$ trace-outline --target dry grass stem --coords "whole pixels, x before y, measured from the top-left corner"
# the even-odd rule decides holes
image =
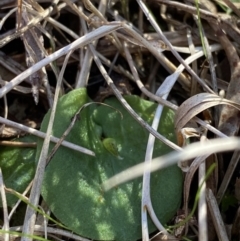
[[[219,240],[224,240],[228,241],[229,239],[226,232],[225,226],[222,219],[217,203],[217,202],[213,194],[211,189],[208,189],[207,191],[207,195],[206,195],[208,206],[210,211],[211,217],[213,221],[217,235]]]
[[[9,232],[9,226],[10,228],[9,224],[8,211],[6,195],[5,191],[4,186],[3,176],[1,168],[0,169],[0,190],[2,203],[3,211],[3,221],[4,221],[2,229],[7,232],[8,230]],[[10,234],[6,233],[4,235],[4,241],[9,241],[9,235]]]
[[[209,140],[208,142],[203,144],[198,142],[191,144],[184,148],[183,148],[181,152],[177,152],[175,151],[167,155],[153,159],[151,165],[147,165],[143,163],[139,164],[124,171],[118,174],[111,178],[103,184],[104,190],[108,190],[120,184],[138,177],[143,175],[143,171],[147,171],[148,170],[152,172],[166,167],[177,163],[180,161],[184,161],[189,160],[198,156],[209,155],[213,153],[223,152],[233,150],[240,150],[240,142],[239,138],[233,137],[228,138],[217,138],[213,140]]]
[[[0,123],[2,123],[8,126],[9,126],[22,130],[22,131],[27,133],[32,134],[41,138],[45,139],[46,135],[46,134],[35,129],[17,123],[4,118],[0,117]],[[74,150],[85,153],[86,154],[94,156],[95,155],[92,151],[74,144],[72,143],[66,142],[68,141],[64,141],[63,140],[62,145]],[[50,140],[55,143],[59,142],[59,138],[57,138],[52,136],[51,135]]]

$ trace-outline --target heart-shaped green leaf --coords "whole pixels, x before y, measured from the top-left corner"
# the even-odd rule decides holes
[[[19,192],[23,192],[26,188],[32,179],[34,175],[35,171],[35,154],[36,148],[16,147],[10,146],[6,146],[1,148],[0,155],[0,166],[2,170],[4,181],[6,187],[11,188]],[[18,198],[11,194],[7,194],[7,202],[8,206],[13,206],[16,202]],[[17,139],[17,141],[26,142],[31,142],[36,141],[36,138],[32,136],[28,136]],[[0,198],[0,206],[2,206],[2,202]]]
[[[76,233],[95,240],[107,240],[132,241],[141,237],[141,197],[142,179],[140,178],[117,187],[105,193],[101,188],[102,183],[114,175],[144,160],[147,142],[149,133],[138,124],[125,110],[115,97],[105,100],[105,103],[112,107],[94,104],[87,106],[80,114],[79,119],[66,139],[94,151],[97,156],[93,157],[75,152],[64,147],[58,150],[46,169],[42,192],[43,197],[56,217]],[[159,219],[164,223],[171,219],[180,205],[182,188],[182,173],[176,165],[161,171],[151,174],[151,196],[154,208]],[[58,103],[55,122],[52,132],[54,136],[60,137],[69,124],[76,111],[86,103],[90,101],[84,89],[77,89],[62,97]],[[139,115],[148,122],[152,121],[154,112],[157,104],[143,100],[136,96],[126,96],[126,100]],[[159,129],[161,133],[171,140],[175,141],[173,122],[174,112],[165,108]],[[155,157],[167,153],[171,149],[157,140],[154,152]],[[41,130],[45,132],[49,118],[49,112],[43,121]],[[150,231],[155,230],[154,224],[150,223]],[[41,147],[39,144],[38,155]]]

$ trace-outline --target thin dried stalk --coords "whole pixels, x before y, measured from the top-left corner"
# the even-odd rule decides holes
[[[230,181],[234,172],[235,171],[240,159],[240,152],[238,151],[234,151],[233,155],[226,171],[224,177],[218,190],[218,191],[216,198],[219,205],[221,201],[227,188]]]
[[[146,171],[143,176],[142,199],[142,209],[141,207],[142,213],[142,238],[144,241],[148,241],[149,237],[147,217],[148,212],[152,220],[158,229],[160,231],[164,234],[170,237],[171,236],[163,226],[160,222],[155,213],[152,204],[150,194],[150,171]],[[128,50],[126,45],[124,43],[124,51],[133,75],[135,78],[135,80],[142,91],[143,88],[146,89],[141,82],[135,67],[131,56]],[[154,147],[155,137],[150,134],[149,137],[147,148],[145,156],[145,163],[148,164],[151,162]],[[162,96],[162,98],[166,99],[174,83],[168,82],[166,85],[162,84],[158,90],[155,96]],[[159,105],[156,111],[152,125],[153,129],[157,130],[160,120],[163,108],[163,106]]]
[[[199,196],[200,195],[198,203],[198,221],[199,227],[198,232],[199,230],[199,237],[198,235],[199,240],[203,241],[207,241],[208,239],[207,217],[207,212],[206,193],[206,181],[205,183],[204,179],[206,175],[206,165],[205,160],[200,164],[198,172],[198,181],[199,187],[202,185]],[[206,138],[206,133],[204,133],[204,136],[202,136],[200,141],[203,142],[207,141]]]
[[[226,98],[237,103],[240,103],[240,99],[238,90],[240,83],[239,73],[240,71],[240,62],[239,57],[234,46],[233,45],[219,27],[218,25],[212,25],[212,26],[217,33],[219,37],[219,40],[223,47],[227,56],[230,65],[231,71],[231,78],[226,95]],[[224,106],[221,111],[220,115],[219,126],[220,130],[227,135],[231,136],[232,135],[236,135],[239,129],[240,118],[239,118],[238,114],[238,110],[232,107],[228,106]]]
[[[94,57],[94,60],[98,67],[101,73],[109,86],[110,86],[114,93],[117,98],[124,107],[133,117],[139,124],[147,130],[153,135],[167,145],[176,150],[179,150],[179,147],[174,143],[170,141],[166,138],[160,134],[145,122],[131,107],[122,96],[114,84],[112,80],[107,73],[104,67],[101,63],[101,62],[97,56],[97,54],[94,48],[90,43],[89,46],[91,50]]]
[[[173,54],[178,60],[185,68],[198,82],[198,83],[202,85],[204,89],[210,93],[214,93],[206,84],[203,80],[199,78],[199,77],[185,62],[176,50],[175,51],[172,45],[165,36],[159,26],[154,19],[144,3],[140,0],[137,0],[137,1],[139,5],[142,9],[148,19],[151,23],[151,24],[159,35],[160,35],[165,44],[167,45]]]
[[[0,40],[0,47],[2,47],[6,45],[8,43],[18,37],[25,32],[30,28],[35,26],[38,23],[50,15],[54,8],[51,6],[43,12],[40,16],[33,19],[25,26],[21,28],[16,32],[14,30],[14,33],[10,35],[8,33],[8,36],[3,39]],[[53,3],[54,4],[56,4],[60,1],[58,0],[54,0]]]
[[[80,241],[90,241],[90,240],[80,236],[64,230],[50,227],[47,227],[47,233],[50,234],[57,234],[55,235],[66,237],[66,238],[75,240]],[[44,227],[40,225],[35,225],[34,228],[34,232],[38,234],[41,233],[43,233],[45,231],[45,227]],[[11,227],[10,230],[13,231],[22,231],[22,226],[17,226],[19,227]],[[14,237],[14,235],[11,235],[12,239],[13,238],[15,238],[11,240],[16,240],[17,235]],[[0,234],[0,238],[1,240],[1,236]]]
[[[11,212],[10,211],[8,218],[9,218],[9,222],[10,221],[13,215],[16,211],[16,210],[21,202],[23,201],[19,199],[18,200],[14,206],[12,207]],[[26,197],[27,192],[28,193],[32,186],[32,180],[27,187],[21,195],[25,197]],[[10,229],[11,231],[11,228]]]
[[[31,191],[29,199],[29,201],[32,205],[36,207],[38,205],[39,201],[42,184],[43,179],[46,165],[50,142],[50,138],[53,126],[57,106],[57,102],[61,88],[63,77],[64,72],[69,58],[72,53],[72,51],[70,51],[67,55],[66,57],[60,73],[56,88],[53,105],[51,109],[51,112],[49,121],[46,133],[46,137],[44,140],[43,145],[38,162],[38,163]],[[24,220],[23,229],[23,233],[25,233],[29,235],[33,235],[34,231],[34,227],[36,219],[36,211],[29,206],[27,206],[27,208]],[[27,237],[22,237],[21,240],[24,241],[31,241],[31,238]]]
[[[207,190],[207,194],[206,196],[208,205],[210,212],[215,228],[215,229],[217,233],[218,239],[221,240],[228,241],[229,239],[227,235],[227,233],[222,219],[221,214],[219,210],[217,202],[213,194],[211,189],[209,189]]]
[[[32,66],[33,65],[44,58],[44,51],[42,51],[43,47],[43,37],[41,34],[40,30],[36,26],[27,31],[23,34],[23,41],[25,46],[26,52],[26,60],[28,67]],[[47,90],[49,102],[50,106],[52,106],[52,96],[50,88],[48,81],[45,67],[44,66],[41,70],[37,71],[34,73],[29,77],[31,85],[32,85],[32,91],[35,103],[37,104],[38,103],[40,86],[45,82],[45,85]],[[22,16],[24,24],[23,25],[27,24],[33,17],[32,16],[27,10],[27,9],[24,5],[23,7],[23,11]]]
[[[209,155],[213,153],[223,152],[233,150],[240,150],[240,138],[232,137],[227,138],[217,138],[213,140],[210,140],[206,143],[202,143],[198,142],[191,144],[184,148],[183,148],[181,152],[177,152],[175,151],[167,155],[153,159],[151,165],[147,165],[144,163],[139,164],[127,169],[111,178],[108,179],[103,185],[104,190],[108,190],[125,182],[136,178],[143,175],[143,172],[148,170],[152,172],[162,169],[175,164],[180,161],[184,161],[189,160],[198,156]]]
[[[121,27],[121,23],[116,23],[107,26],[103,26],[80,38],[75,41],[52,54],[48,56],[31,67],[26,70],[16,77],[3,87],[0,90],[0,98],[1,98],[10,91],[15,86],[21,83],[22,81],[33,73],[37,71],[51,62],[62,56],[66,55],[69,51],[74,50],[83,46],[93,41],[98,38],[100,38],[104,36],[108,33],[117,29]]]
[[[0,123],[2,123],[6,125],[6,126],[10,126],[14,128],[16,128],[23,131],[24,132],[37,136],[43,139],[47,138],[46,137],[46,134],[37,130],[26,126],[9,120],[2,117],[0,117]],[[92,151],[74,144],[66,141],[63,141],[61,145],[69,148],[73,150],[81,152],[88,155],[95,156],[94,152],[92,152]],[[51,135],[50,140],[55,143],[59,142],[59,138],[52,136]]]
[[[9,232],[9,227],[8,210],[7,205],[6,194],[4,189],[4,185],[2,171],[0,167],[0,191],[2,203],[3,211],[3,217],[4,221],[3,230],[7,232],[8,230]],[[6,233],[4,235],[4,241],[9,241],[9,235],[10,234]]]

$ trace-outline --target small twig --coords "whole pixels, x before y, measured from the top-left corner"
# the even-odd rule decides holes
[[[21,26],[22,10],[22,0],[17,0],[17,28],[19,29]]]
[[[34,149],[37,145],[37,143],[35,142],[28,143],[24,142],[12,141],[0,141],[0,145],[5,146],[21,147],[34,147]]]
[[[224,138],[229,137],[214,127],[204,121],[197,117],[195,117],[192,119],[201,125],[205,128],[207,129],[216,135],[216,136]]]
[[[32,134],[39,137],[44,139],[46,138],[46,134],[37,130],[23,125],[9,120],[4,118],[0,116],[0,123],[2,123],[8,126],[10,126],[21,130],[27,133]],[[74,144],[66,141],[62,141],[62,146],[64,146],[74,150],[77,151],[84,153],[88,155],[95,156],[94,152],[92,152],[92,151]],[[59,140],[60,139],[52,136],[51,135],[50,139],[52,142],[57,143]]]

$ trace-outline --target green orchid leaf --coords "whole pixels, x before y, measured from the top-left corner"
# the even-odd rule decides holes
[[[71,142],[92,150],[96,153],[95,157],[90,156],[76,152],[64,147],[60,147],[46,169],[42,192],[43,197],[53,213],[63,224],[82,236],[95,240],[108,240],[131,241],[139,239],[141,235],[141,201],[142,177],[123,184],[105,193],[101,188],[102,183],[114,175],[144,160],[147,142],[149,133],[132,118],[115,97],[111,97],[104,102],[113,108],[107,106],[95,104],[90,105],[81,112],[78,120],[66,139]],[[182,184],[182,173],[176,165],[152,174],[151,179],[151,196],[154,209],[160,221],[164,224],[173,217],[181,202]],[[55,122],[52,132],[54,136],[60,137],[79,108],[86,103],[91,101],[88,97],[85,89],[77,89],[62,97],[58,103]],[[136,96],[126,96],[125,99],[144,120],[151,124],[157,105],[151,102],[146,101]],[[175,142],[174,128],[173,124],[174,114],[170,109],[164,109],[159,131],[169,139]],[[162,155],[172,150],[157,139],[154,151],[154,157]],[[41,128],[42,132],[46,130],[49,117],[49,112],[45,117]],[[150,222],[150,232],[155,230],[154,225]],[[38,157],[41,149],[41,141],[38,150]]]
[[[5,186],[9,188],[13,189],[20,193],[24,191],[29,184],[33,177],[35,172],[35,159],[36,149],[34,148],[19,147],[7,146],[1,146],[0,157],[0,166],[2,170],[4,181]],[[14,206],[18,199],[14,196],[10,194],[6,194],[7,196],[7,202],[8,206]],[[16,139],[16,141],[25,142],[35,142],[36,138],[33,136],[27,136]],[[2,206],[2,202],[0,198],[0,206]]]

